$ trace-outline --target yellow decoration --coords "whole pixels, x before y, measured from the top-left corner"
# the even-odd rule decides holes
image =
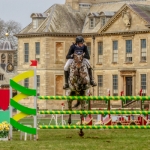
[[[24,118],[29,115],[21,112],[17,114],[13,117],[14,120],[19,121],[19,120]]]
[[[33,77],[34,75],[34,71],[32,70],[25,72],[14,77],[12,80],[16,82],[20,82],[20,81],[30,77]]]

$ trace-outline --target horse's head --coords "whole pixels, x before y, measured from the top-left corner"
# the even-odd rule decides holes
[[[84,53],[82,52],[77,52],[75,53],[74,54],[74,61],[75,63],[77,68],[81,68],[84,55]]]

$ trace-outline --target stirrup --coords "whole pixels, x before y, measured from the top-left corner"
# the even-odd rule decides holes
[[[69,84],[68,83],[64,83],[66,84],[63,86],[63,89],[65,89],[69,88]]]

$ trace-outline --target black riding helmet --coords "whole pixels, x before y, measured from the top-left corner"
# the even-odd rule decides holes
[[[77,36],[76,39],[76,43],[84,43],[84,38],[81,36]]]

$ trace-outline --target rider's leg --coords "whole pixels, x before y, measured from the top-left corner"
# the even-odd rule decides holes
[[[90,79],[90,84],[93,86],[97,86],[97,85],[94,81],[92,74],[92,68],[91,68],[89,60],[84,58],[85,59],[85,63],[86,63],[88,67],[88,71]]]
[[[68,77],[69,79],[69,70],[68,72],[70,64],[72,63],[73,59],[68,59],[64,67],[64,71],[65,79],[65,86],[64,84],[63,89],[65,89],[69,88]]]
[[[88,68],[89,75],[90,79],[90,84],[93,86],[97,86],[97,85],[94,81],[92,74],[92,68]]]

